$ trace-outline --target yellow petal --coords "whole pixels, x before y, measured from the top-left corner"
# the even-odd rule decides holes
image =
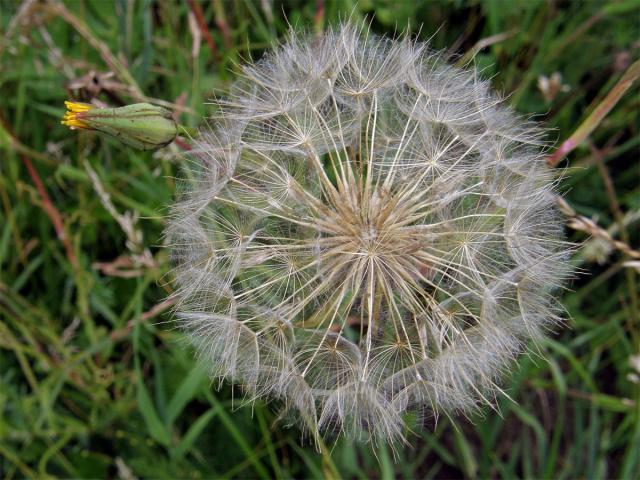
[[[65,101],[65,105],[67,109],[71,112],[77,113],[78,112],[84,112],[92,109],[95,108],[94,106],[86,103],[81,102],[77,102]]]
[[[67,109],[62,119],[61,124],[65,125],[71,128],[82,128],[87,129],[90,127],[84,122],[78,118],[78,114],[94,109],[95,107],[89,104],[80,102],[65,101],[65,105]]]

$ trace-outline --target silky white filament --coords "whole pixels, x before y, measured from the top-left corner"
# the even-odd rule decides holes
[[[343,434],[361,439],[392,442],[405,437],[407,412],[423,416],[470,412],[495,399],[501,377],[530,340],[537,339],[558,320],[559,309],[552,294],[569,273],[562,224],[553,207],[553,173],[544,165],[540,130],[505,107],[474,70],[450,67],[422,43],[378,37],[347,23],[318,37],[292,33],[287,42],[254,64],[245,67],[191,154],[186,170],[184,191],[173,209],[167,233],[177,278],[178,318],[214,377],[241,385],[251,398],[271,398],[315,435]]]

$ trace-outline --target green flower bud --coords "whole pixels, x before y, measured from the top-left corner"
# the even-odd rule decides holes
[[[66,101],[67,111],[61,123],[73,129],[78,128],[98,131],[113,136],[129,146],[143,150],[153,150],[166,146],[174,140],[178,133],[178,126],[167,109],[147,103],[139,103],[117,108],[97,108],[90,104]]]

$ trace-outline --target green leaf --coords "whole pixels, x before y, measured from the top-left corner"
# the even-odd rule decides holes
[[[198,364],[197,363],[188,375],[179,386],[168,404],[166,411],[166,424],[171,425],[180,414],[189,401],[193,399],[207,377],[207,374],[203,367]]]
[[[464,472],[466,477],[471,478],[477,478],[478,464],[472,452],[472,450],[465,436],[459,428],[454,428],[454,437],[457,453],[461,464],[460,466]]]
[[[162,445],[169,446],[171,441],[169,432],[160,419],[146,389],[143,383],[139,377],[137,388],[137,398],[138,408],[143,417],[149,433],[152,437]]]
[[[200,435],[205,428],[217,413],[219,407],[212,407],[198,418],[189,429],[185,435],[175,447],[170,451],[171,455],[174,460],[180,460],[192,446],[195,441]]]

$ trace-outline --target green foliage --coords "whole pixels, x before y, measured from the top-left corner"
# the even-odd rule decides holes
[[[562,297],[568,312],[567,327],[523,358],[507,386],[496,411],[487,410],[482,419],[442,419],[413,436],[413,447],[401,447],[395,463],[391,449],[345,443],[327,444],[319,454],[261,404],[244,405],[241,392],[211,385],[173,322],[165,299],[172,288],[167,253],[162,247],[163,216],[176,190],[175,178],[181,158],[176,144],[156,154],[135,152],[93,132],[72,132],[59,124],[64,100],[99,100],[112,106],[148,100],[178,111],[180,123],[194,128],[207,110],[205,99],[222,93],[246,57],[256,58],[286,32],[287,23],[317,30],[344,17],[368,18],[374,31],[393,33],[407,28],[465,62],[475,52],[475,62],[519,112],[534,114],[555,130],[551,139],[566,140],[603,99],[638,55],[638,3],[634,0],[604,2],[490,1],[251,1],[201,3],[136,1],[0,2],[0,475],[4,478],[40,477],[277,478],[421,478],[425,477],[636,478],[640,469],[640,384],[634,382],[630,357],[639,353],[638,283],[635,271],[622,265],[628,258],[614,250],[597,262],[593,242],[574,256],[581,273]],[[638,223],[640,216],[638,90],[635,85],[591,134],[592,150],[584,143],[570,154],[561,187],[570,205],[632,247],[639,244]],[[546,101],[537,85],[538,77],[558,71],[569,89]],[[614,196],[605,188],[605,171],[613,178]],[[199,11],[209,29],[201,35],[196,17]],[[584,233],[569,231],[572,241],[585,241]]]

